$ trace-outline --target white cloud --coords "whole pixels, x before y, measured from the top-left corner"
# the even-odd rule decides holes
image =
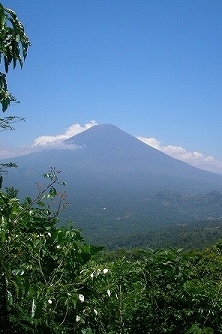
[[[179,146],[170,145],[166,146],[164,146],[161,142],[154,138],[147,138],[139,136],[136,138],[138,139],[146,144],[151,146],[164,153],[174,158],[188,163],[198,168],[200,168],[208,171],[222,174],[222,162],[215,159],[214,157],[210,156],[205,156],[201,153],[196,151],[190,152],[189,152],[185,149]]]
[[[64,143],[63,141],[72,137],[88,129],[93,126],[99,124],[93,120],[84,125],[76,124],[71,125],[63,134],[52,136],[41,136],[35,139],[33,145],[24,147],[13,147],[5,145],[0,145],[0,159],[8,159],[24,155],[44,149],[50,148],[63,149],[75,149],[79,148],[78,146]]]
[[[89,122],[84,125],[76,124],[71,125],[64,133],[53,136],[41,136],[35,139],[33,145],[24,147],[10,147],[6,145],[0,145],[0,159],[8,159],[38,151],[46,148],[69,149],[76,149],[80,147],[64,143],[64,140],[68,139],[88,129],[93,126],[99,124],[94,120]],[[162,152],[171,156],[177,159],[188,163],[196,167],[209,171],[222,174],[222,162],[217,160],[211,156],[205,156],[201,153],[196,151],[192,152],[189,152],[185,149],[179,146],[171,145],[166,146],[160,141],[155,138],[147,138],[139,136],[137,138],[146,144],[151,146]]]
[[[66,148],[70,148],[70,145],[67,145],[63,143],[63,141],[72,137],[86,130],[95,125],[97,125],[97,122],[93,120],[89,122],[82,126],[79,124],[74,124],[69,127],[65,132],[64,134],[60,134],[55,136],[41,136],[35,139],[33,147],[34,146],[51,146],[59,148],[64,148],[64,144],[66,147]]]

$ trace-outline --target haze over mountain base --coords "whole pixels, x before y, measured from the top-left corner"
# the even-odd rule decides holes
[[[20,168],[10,172],[8,176],[4,181],[4,186],[13,186],[20,189],[20,197],[34,196],[36,182],[43,183],[42,174],[47,172],[51,165],[62,171],[60,180],[68,183],[66,189],[68,200],[71,204],[62,214],[64,225],[68,221],[73,221],[75,225],[83,230],[84,235],[94,243],[107,237],[114,238],[118,235],[132,235],[136,233],[144,233],[148,230],[162,226],[171,226],[181,223],[199,220],[210,220],[222,217],[222,176],[201,170],[173,158],[143,143],[134,137],[112,125],[106,124],[95,126],[65,141],[64,149],[49,149],[12,159]]]

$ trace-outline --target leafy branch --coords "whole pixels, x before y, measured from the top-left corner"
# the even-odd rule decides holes
[[[0,71],[0,102],[2,106],[2,111],[5,112],[9,106],[11,102],[20,102],[8,91],[7,82],[7,75],[9,67],[12,63],[14,70],[18,62],[21,68],[22,68],[27,55],[28,48],[31,44],[26,34],[25,35],[24,27],[13,10],[6,8],[0,3],[0,64],[4,63],[4,72]]]
[[[59,175],[60,171],[56,171],[56,167],[51,167],[49,173],[43,174],[43,178],[44,177],[50,180],[49,184],[44,187],[43,190],[37,183],[38,189],[38,193],[34,199],[28,198],[27,197],[26,202],[23,208],[17,215],[13,221],[13,223],[17,222],[19,218],[23,216],[24,212],[28,212],[32,208],[35,203],[40,206],[44,207],[46,205],[43,201],[44,199],[48,199],[52,200],[54,198],[59,195],[59,194],[54,186],[57,183],[63,186],[67,184],[64,182],[58,182],[59,178],[58,177],[58,173]],[[61,194],[59,203],[57,208],[54,214],[53,214],[49,217],[52,219],[56,218],[59,214],[61,210],[67,203],[63,206],[62,203],[65,199],[65,198],[64,194]]]
[[[7,116],[9,117],[0,118],[0,132],[3,132],[5,130],[14,130],[14,127],[11,125],[17,123],[21,121],[25,121],[25,118],[21,117],[13,116]]]

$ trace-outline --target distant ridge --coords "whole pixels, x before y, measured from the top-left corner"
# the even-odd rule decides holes
[[[19,168],[10,172],[8,178],[4,181],[4,186],[13,186],[20,189],[20,196],[31,196],[36,181],[43,182],[40,176],[48,170],[51,165],[62,171],[61,178],[68,183],[66,189],[70,206],[64,213],[64,220],[75,221],[76,226],[80,227],[88,238],[95,240],[101,239],[103,234],[113,236],[117,233],[132,233],[145,230],[151,227],[159,226],[201,219],[212,219],[222,217],[221,195],[222,191],[222,176],[201,170],[181,161],[175,159],[145,144],[126,132],[111,124],[101,124],[92,127],[66,140],[65,144],[81,147],[81,149],[55,149],[45,150],[16,158],[12,160],[18,164]]]

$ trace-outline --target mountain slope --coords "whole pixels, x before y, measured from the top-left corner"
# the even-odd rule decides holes
[[[78,158],[82,168],[91,168],[92,173],[93,171],[112,175],[117,178],[120,177],[122,182],[125,180],[132,184],[137,182],[137,188],[155,189],[167,187],[178,190],[179,186],[184,186],[183,191],[199,191],[203,190],[210,191],[213,185],[219,190],[222,185],[222,177],[196,168],[184,162],[175,159],[143,143],[134,137],[112,125],[106,124],[95,126],[67,140],[66,143],[84,147],[78,153]]]
[[[201,170],[173,158],[143,143],[127,133],[112,125],[105,124],[95,126],[65,141],[65,146],[70,145],[70,149],[56,149],[46,150],[13,159],[20,167],[16,170],[11,172],[3,184],[7,186],[13,185],[19,188],[21,196],[33,195],[33,186],[36,180],[42,182],[40,176],[48,170],[51,165],[62,170],[61,179],[68,182],[67,190],[70,207],[64,213],[64,219],[75,221],[77,226],[82,228],[86,235],[95,241],[97,236],[121,234],[144,230],[149,227],[176,223],[200,218],[205,219],[222,216],[221,196],[213,196],[213,201],[204,195],[213,191],[222,192],[222,176]]]

